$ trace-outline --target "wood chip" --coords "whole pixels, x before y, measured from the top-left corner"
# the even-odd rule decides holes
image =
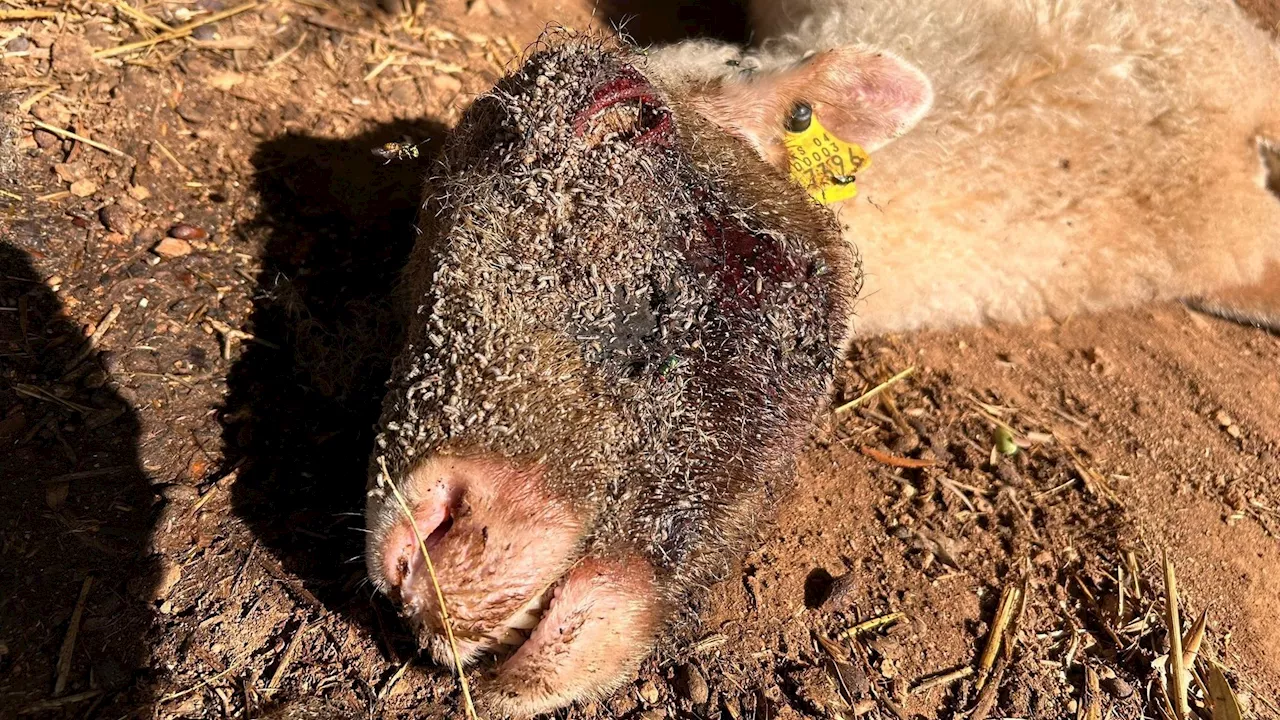
[[[61,647],[57,664],[57,673],[53,694],[55,698],[63,694],[67,684],[76,643],[87,598],[93,583],[92,575],[85,578],[69,623],[68,629]]]
[[[859,449],[863,455],[879,463],[895,467],[914,469],[932,467],[937,465],[936,460],[908,458],[887,453],[862,444]]]

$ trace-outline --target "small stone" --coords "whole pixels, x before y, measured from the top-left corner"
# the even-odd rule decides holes
[[[676,670],[676,689],[684,697],[697,705],[705,704],[709,698],[709,688],[706,680],[699,669],[691,664],[683,664]]]
[[[163,239],[153,248],[153,252],[163,258],[167,259],[171,259],[184,256],[190,254],[193,249],[190,243],[182,239],[169,237]]]
[[[188,122],[195,124],[199,124],[207,122],[209,118],[208,113],[203,110],[194,102],[189,99],[179,104],[176,111],[179,116]]]
[[[1233,424],[1226,427],[1226,431],[1228,435],[1235,439],[1240,439],[1243,433],[1238,425]]]
[[[8,52],[22,52],[30,49],[32,43],[24,36],[18,36],[8,41],[5,46],[5,50]]]
[[[648,705],[653,705],[660,701],[660,692],[656,684],[651,681],[647,680],[639,687],[637,692],[639,699]]]
[[[213,40],[217,34],[216,23],[212,23],[199,26],[192,31],[192,37],[197,40],[204,41]]]
[[[93,57],[93,49],[83,37],[72,34],[66,34],[58,37],[51,49],[51,62],[55,72],[76,75],[87,74],[96,68],[96,62]]]
[[[179,223],[171,228],[169,232],[169,236],[177,239],[190,241],[195,240],[203,240],[208,238],[208,232],[201,228],[187,223]]]
[[[142,202],[150,198],[152,194],[146,186],[136,185],[132,185],[127,192],[130,197],[137,201]]]
[[[1134,695],[1134,687],[1120,677],[1111,677],[1105,678],[1100,682],[1101,687],[1116,698],[1120,700],[1124,700],[1129,698]]]
[[[113,204],[103,207],[99,212],[99,217],[104,226],[109,230],[127,236],[133,232],[133,224],[129,212],[119,204]]]
[[[431,88],[437,93],[444,96],[449,96],[460,92],[462,88],[462,84],[460,80],[452,75],[441,74],[433,77],[430,81]]]
[[[394,104],[404,107],[411,107],[420,103],[420,99],[417,89],[413,83],[400,81],[394,84],[387,94],[388,99]]]
[[[69,109],[62,103],[52,98],[46,98],[32,108],[31,112],[38,119],[48,124],[63,128],[70,124],[72,115]]]
[[[77,164],[58,163],[53,166],[54,172],[60,180],[67,183],[71,183],[81,179],[83,175],[83,168]]]
[[[56,146],[60,141],[56,135],[46,130],[37,127],[32,134],[37,146],[43,149],[47,149]]]
[[[69,189],[72,194],[77,197],[83,198],[91,196],[97,191],[98,187],[97,183],[88,179],[82,179],[71,183]]]
[[[1215,418],[1221,427],[1226,428],[1234,424],[1234,419],[1229,414],[1224,411],[1217,411]]]
[[[167,598],[174,587],[180,581],[182,574],[181,567],[171,559],[165,557],[160,560],[156,580],[155,586],[150,594],[152,601]]]

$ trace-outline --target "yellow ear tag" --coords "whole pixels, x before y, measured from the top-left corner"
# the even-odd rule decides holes
[[[789,154],[790,177],[795,182],[806,189],[813,198],[822,204],[831,204],[855,197],[857,193],[855,178],[856,174],[870,165],[870,157],[860,146],[842,141],[824,128],[816,116],[809,111],[807,127],[797,132],[786,130],[783,140]]]

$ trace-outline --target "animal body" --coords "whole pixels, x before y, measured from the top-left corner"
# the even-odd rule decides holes
[[[529,716],[607,694],[628,678],[697,589],[724,576],[793,472],[794,454],[828,392],[833,367],[850,334],[1058,316],[1161,298],[1201,298],[1213,310],[1276,323],[1263,275],[1280,254],[1280,205],[1267,189],[1268,139],[1280,135],[1280,61],[1271,40],[1224,0],[826,1],[760,3],[753,10],[762,44],[749,49],[699,40],[645,52],[606,39],[554,36],[470,109],[447,144],[422,213],[422,232],[406,277],[411,304],[408,342],[394,368],[370,469],[367,566],[376,585],[393,598],[438,661],[453,655],[423,552],[431,557],[462,662],[480,665],[474,682],[481,709],[494,715]],[[857,178],[859,196],[824,209],[786,177],[786,127],[801,102],[836,136],[869,151],[875,163]]]

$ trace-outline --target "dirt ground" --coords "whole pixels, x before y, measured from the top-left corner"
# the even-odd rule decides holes
[[[457,683],[419,656],[391,606],[364,583],[360,513],[368,448],[397,331],[388,309],[390,285],[413,240],[412,218],[434,143],[549,23],[601,28],[622,22],[643,43],[707,31],[742,39],[746,27],[730,2],[684,7],[635,2],[595,8],[585,0],[429,0],[419,15],[394,20],[369,7],[316,0],[49,1],[0,0],[0,678],[0,718],[257,718],[302,699],[323,698],[349,718],[458,717]],[[737,574],[711,590],[696,628],[647,663],[639,679],[606,701],[564,711],[571,718],[1164,718],[1161,666],[1168,654],[1162,553],[1176,567],[1183,630],[1208,613],[1191,693],[1198,712],[1219,667],[1252,718],[1280,717],[1280,338],[1166,305],[1063,322],[866,339],[852,349],[836,400],[803,453],[798,487]],[[384,164],[370,149],[402,139],[421,144],[418,158]],[[835,408],[910,367],[916,371],[852,410]],[[1022,446],[1012,455],[993,450],[1011,437]],[[112,48],[151,38],[152,44],[117,54]]]

